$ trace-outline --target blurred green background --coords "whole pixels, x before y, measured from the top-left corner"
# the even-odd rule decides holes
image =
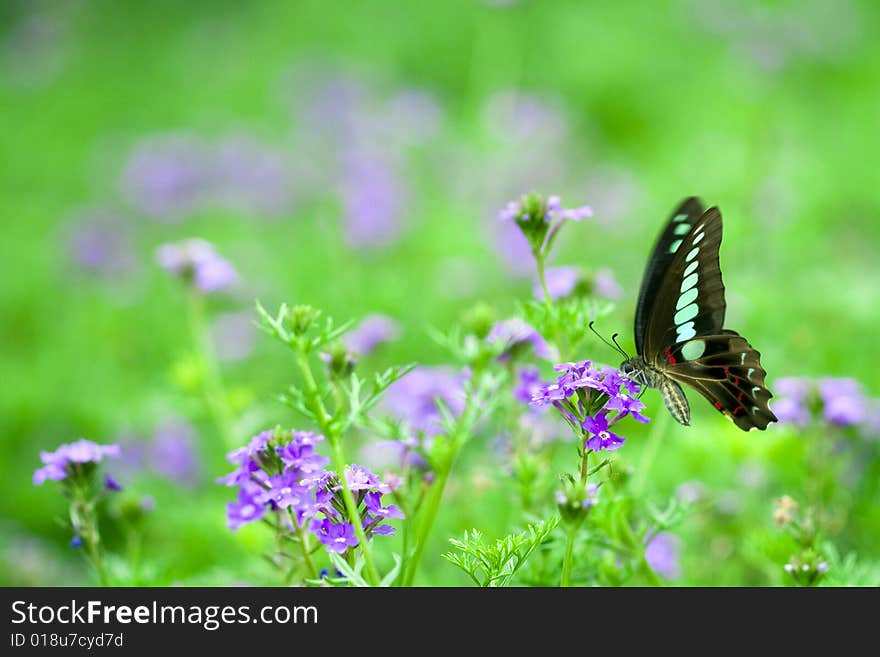
[[[229,354],[222,373],[240,414],[241,440],[265,426],[299,421],[273,398],[293,377],[289,356],[266,336],[246,331],[256,297],[270,308],[281,302],[316,304],[341,320],[382,312],[401,322],[401,338],[367,360],[367,368],[411,361],[440,365],[448,356],[425,335],[428,327],[448,328],[473,302],[486,301],[503,317],[532,293],[532,282],[498,233],[497,212],[506,201],[530,190],[561,194],[565,205],[591,204],[596,219],[566,228],[553,264],[611,268],[625,292],[603,330],[622,332],[629,349],[632,312],[643,266],[662,222],[681,197],[694,194],[721,208],[726,222],[721,258],[727,288],[728,324],[760,349],[769,380],[788,375],[855,376],[872,394],[880,391],[877,343],[880,229],[880,7],[870,1],[730,2],[689,0],[636,3],[451,0],[403,5],[389,2],[41,2],[24,0],[0,4],[0,206],[3,219],[0,264],[0,584],[70,584],[88,582],[88,573],[56,519],[65,510],[56,485],[31,486],[40,451],[82,436],[101,442],[153,435],[164,423],[187,423],[199,459],[185,482],[134,466],[123,478],[129,493],[154,497],[141,576],[143,584],[271,582],[256,555],[264,538],[255,526],[231,534],[223,514],[231,492],[212,482],[227,469],[212,423],[191,393],[190,340],[183,289],[154,263],[158,244],[196,236],[209,240],[240,272],[236,291],[211,300],[211,314],[228,317],[233,345],[250,354]],[[713,522],[688,521],[681,529],[683,584],[779,584],[771,500],[803,490],[803,445],[785,430],[741,434],[693,396],[694,427],[673,427],[649,482],[650,495],[667,496],[683,482],[696,481],[727,506]],[[463,577],[439,557],[448,537],[474,525],[496,537],[519,521],[501,468],[494,466],[485,441],[469,451],[428,548],[421,584],[464,584]],[[869,564],[880,560],[880,512],[865,504],[839,546]],[[614,354],[596,340],[593,352],[578,355],[617,363]],[[637,462],[641,448],[636,431],[620,457]],[[665,412],[655,392],[644,397],[652,414]]]

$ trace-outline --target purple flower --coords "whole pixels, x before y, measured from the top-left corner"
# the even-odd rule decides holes
[[[85,213],[72,219],[74,224],[67,238],[69,257],[76,266],[91,272],[108,275],[119,275],[127,273],[134,267],[135,257],[129,232],[124,222],[125,218],[108,211],[98,210]]]
[[[373,491],[366,493],[364,499],[367,510],[374,516],[384,519],[392,519],[394,518],[401,519],[405,517],[402,511],[395,505],[390,505],[386,507],[382,506],[381,501],[382,493]]]
[[[604,268],[596,271],[593,277],[593,289],[596,295],[610,299],[619,299],[623,293],[621,286],[617,283],[611,270]]]
[[[550,196],[547,201],[547,214],[544,219],[548,222],[555,218],[577,221],[591,217],[593,213],[592,209],[587,205],[569,209],[563,209],[561,205],[561,200],[559,196]]]
[[[867,417],[866,401],[862,393],[860,385],[856,380],[849,378],[824,378],[819,380],[819,393],[823,403],[823,416],[831,423],[841,426],[848,426],[863,423]]]
[[[150,449],[150,459],[154,470],[160,475],[181,484],[196,484],[201,477],[201,468],[195,445],[196,433],[194,427],[186,421],[178,418],[173,418],[162,421],[155,431]]]
[[[286,468],[294,469],[301,474],[310,474],[321,471],[331,460],[318,454],[314,450],[314,446],[325,438],[321,435],[317,435],[311,432],[292,432],[293,441],[286,445],[275,448]]]
[[[239,467],[231,473],[218,479],[217,482],[230,486],[238,486],[252,481],[252,477],[260,470],[260,464],[263,454],[267,451],[268,442],[272,437],[272,431],[266,430],[252,437],[247,446],[239,448],[227,454],[227,460]]]
[[[391,415],[406,422],[413,431],[432,436],[442,431],[442,418],[437,408],[435,400],[439,399],[446,404],[452,414],[457,417],[464,409],[464,399],[462,386],[465,375],[443,367],[417,367],[400,380],[390,386],[383,401],[384,407]]]
[[[342,554],[346,552],[348,548],[357,546],[359,542],[354,532],[354,526],[346,522],[335,523],[327,518],[323,519],[314,519],[310,525],[310,531],[315,534],[328,551]]]
[[[423,469],[427,467],[427,463],[422,455],[418,452],[419,441],[413,437],[405,440],[382,440],[369,442],[361,452],[361,459],[377,469],[391,467],[401,471],[410,467],[418,469]],[[388,473],[384,476],[387,481]]]
[[[162,245],[157,251],[157,259],[161,267],[167,271],[190,281],[197,290],[204,293],[210,293],[228,289],[237,281],[237,274],[231,264],[216,253],[213,246],[205,240],[194,238],[182,242]]]
[[[545,280],[548,292],[551,299],[557,299],[569,296],[573,293],[580,279],[580,273],[577,267],[565,266],[545,269]],[[534,284],[533,291],[535,296],[539,299],[543,299],[544,295],[540,281],[538,280]]]
[[[347,485],[350,491],[354,492],[363,491],[378,491],[382,493],[390,493],[390,488],[376,475],[362,466],[358,465],[348,465],[345,470],[345,477]]]
[[[74,442],[59,446],[55,452],[41,452],[40,457],[44,466],[35,471],[33,478],[33,485],[41,485],[46,479],[59,480],[64,480],[71,474],[72,464],[92,463],[99,463],[104,457],[118,457],[122,453],[118,444],[101,445],[82,438]]]
[[[527,345],[531,345],[536,356],[547,359],[552,359],[555,353],[540,334],[532,327],[524,321],[518,318],[499,321],[492,328],[485,339],[490,345],[499,342],[503,343],[503,353],[498,357],[500,361],[504,362],[510,359],[513,352]]]
[[[627,416],[630,416],[637,421],[641,423],[648,423],[650,419],[638,412],[645,409],[645,405],[637,398],[626,396],[614,396],[604,406],[605,409],[618,411],[618,415],[615,418],[615,422]]]
[[[366,355],[375,349],[380,343],[397,339],[399,332],[398,324],[392,318],[379,314],[374,314],[366,317],[357,327],[346,334],[342,340],[347,349],[357,355]]]
[[[811,415],[809,410],[804,402],[792,397],[783,397],[773,401],[770,406],[773,412],[781,423],[788,423],[803,427],[808,426],[811,421]]]
[[[260,520],[265,514],[266,510],[264,505],[259,499],[261,492],[260,488],[254,485],[243,485],[239,490],[237,502],[228,503],[226,507],[227,511],[227,522],[230,529],[235,530],[247,523]]]
[[[809,379],[801,377],[782,377],[775,381],[774,388],[778,395],[790,398],[801,403],[806,400],[812,390],[812,383]]]
[[[681,574],[681,569],[679,563],[679,549],[681,541],[677,536],[668,532],[660,532],[653,537],[646,547],[645,552],[645,558],[650,568],[656,573],[666,579],[673,580],[679,578]]]
[[[122,490],[122,487],[109,473],[105,475],[105,488],[108,490],[117,492]]]
[[[525,404],[529,404],[535,395],[541,388],[543,384],[541,379],[540,370],[534,366],[529,365],[520,368],[517,374],[517,383],[513,390],[514,398],[518,401]]]
[[[609,430],[609,424],[604,413],[601,413],[595,416],[589,416],[583,420],[582,427],[591,435],[586,441],[586,447],[594,451],[614,451],[623,445],[625,438],[617,435]]]
[[[379,151],[372,152],[361,148],[355,148],[350,151],[344,160],[341,187],[342,202],[344,211],[346,243],[350,246],[357,249],[385,247],[397,241],[402,229],[402,214],[405,207],[403,183],[395,168]]]

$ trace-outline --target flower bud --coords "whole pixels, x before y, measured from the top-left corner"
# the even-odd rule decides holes
[[[319,315],[319,311],[310,305],[296,305],[289,309],[285,317],[285,321],[288,326],[295,336],[303,336],[310,328]]]
[[[319,354],[319,356],[326,366],[328,375],[331,379],[337,379],[348,378],[354,370],[356,365],[356,361],[354,356],[346,347],[342,342],[334,342],[328,346],[327,351]]]

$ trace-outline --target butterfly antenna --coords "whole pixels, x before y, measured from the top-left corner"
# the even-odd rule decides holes
[[[595,320],[589,323],[589,327],[592,332],[597,335],[601,341],[611,348],[616,350],[629,359],[629,356],[620,347],[616,342],[615,338],[619,334],[614,334],[614,337],[612,338],[613,342],[610,342],[599,333],[594,327]]]
[[[616,333],[612,335],[612,341],[617,348],[620,352],[620,353],[624,355],[627,360],[630,360],[630,357],[626,351],[621,347],[617,341],[618,334],[620,333]]]

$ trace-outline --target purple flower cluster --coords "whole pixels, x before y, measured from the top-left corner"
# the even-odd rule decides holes
[[[673,580],[681,577],[681,568],[679,562],[679,555],[681,540],[674,534],[667,532],[658,532],[647,544],[645,550],[645,559],[650,567],[654,572],[668,580]]]
[[[544,214],[541,218],[544,223],[549,224],[559,221],[570,220],[577,221],[594,216],[591,207],[586,205],[568,209],[562,208],[560,196],[554,195],[547,198]],[[504,221],[531,221],[537,219],[528,214],[523,202],[510,201],[499,213],[499,220]]]
[[[557,408],[570,425],[585,433],[585,448],[595,451],[610,451],[618,449],[626,439],[610,429],[622,419],[628,416],[641,423],[646,423],[650,420],[640,413],[645,407],[639,399],[633,396],[639,392],[639,386],[616,369],[608,366],[598,369],[589,361],[555,365],[554,369],[560,373],[556,381],[538,387],[532,396],[531,403],[539,407],[551,405]]]
[[[225,290],[231,287],[237,280],[237,273],[229,262],[217,254],[212,245],[205,240],[194,238],[181,242],[162,245],[157,251],[157,260],[161,267],[167,271],[189,281],[199,292],[210,293]]]
[[[76,474],[77,470],[85,463],[99,463],[105,457],[119,457],[121,452],[119,444],[101,445],[89,440],[82,438],[74,442],[61,445],[53,452],[41,452],[40,456],[43,466],[34,472],[33,479],[33,485],[39,485],[48,479],[60,481]]]
[[[550,268],[545,271],[545,280],[549,297],[553,300],[567,297],[580,290],[582,285],[597,296],[609,299],[618,299],[622,294],[622,289],[615,279],[612,270],[605,268],[597,270],[590,278],[584,278],[577,267],[563,266]],[[540,281],[536,280],[533,286],[534,295],[539,299],[543,299],[544,294]]]
[[[455,417],[463,411],[465,404],[463,385],[467,375],[446,367],[417,367],[389,387],[383,401],[385,410],[391,415],[405,423],[412,432],[428,438],[442,431],[442,416],[437,407],[437,399],[441,400]]]
[[[859,382],[851,378],[826,378],[812,379],[801,377],[787,377],[776,380],[774,388],[779,396],[772,404],[772,409],[781,422],[803,427],[810,425],[813,421],[820,420],[839,427],[860,426],[870,433],[872,402],[865,394]]]
[[[555,352],[538,332],[530,325],[521,319],[514,318],[496,322],[485,339],[490,344],[503,343],[503,350],[499,357],[499,362],[507,362],[519,351],[530,345],[537,357],[549,360],[554,359]]]
[[[124,169],[122,184],[124,193],[131,205],[143,215],[164,220],[175,220],[183,216],[203,209],[216,207],[273,216],[291,207],[290,193],[292,173],[284,155],[246,136],[232,136],[213,142],[186,135],[167,135],[149,139],[136,146]]]
[[[398,324],[390,317],[379,314],[373,314],[366,317],[361,323],[342,338],[343,343],[350,352],[357,355],[366,355],[375,349],[379,344],[396,339],[399,334]]]
[[[341,553],[359,544],[341,494],[342,486],[336,473],[324,468],[330,461],[316,452],[315,447],[325,438],[310,432],[276,430],[262,432],[252,438],[248,445],[232,452],[227,457],[237,468],[218,482],[238,488],[238,499],[226,505],[228,526],[234,530],[247,523],[262,519],[267,513],[284,511],[299,528],[307,527],[329,551]],[[358,506],[366,535],[392,535],[395,530],[385,520],[404,517],[395,505],[382,506],[381,496],[391,492],[389,487],[370,471],[358,465],[349,465],[344,473],[346,483]]]

